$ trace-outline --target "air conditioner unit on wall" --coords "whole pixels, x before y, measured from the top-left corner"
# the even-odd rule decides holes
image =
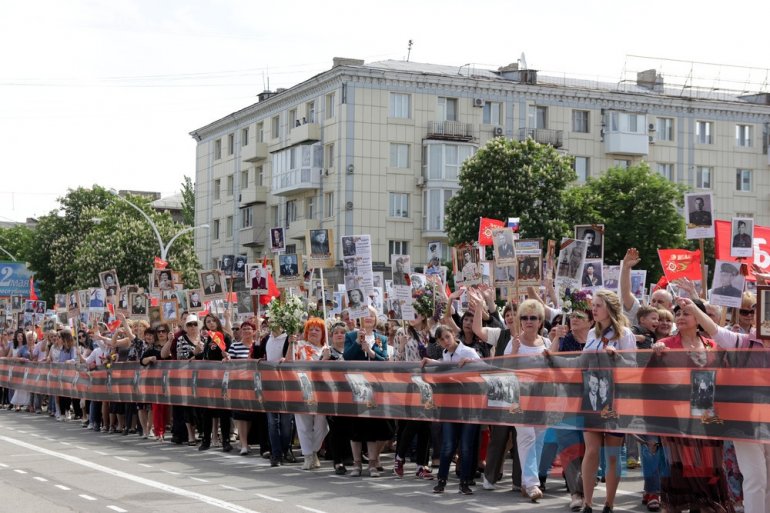
[[[421,176],[419,176],[416,180],[416,184],[419,188],[420,187],[424,186],[426,182],[425,177]]]
[[[345,205],[345,209],[349,211],[352,210],[353,210],[353,202],[351,201],[347,201]]]
[[[495,137],[502,136],[504,133],[504,131],[502,127],[494,127],[493,132],[493,133]]]
[[[473,103],[474,107],[483,107],[485,103],[485,100],[482,98],[474,98]]]

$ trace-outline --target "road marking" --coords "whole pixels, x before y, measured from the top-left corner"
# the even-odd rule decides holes
[[[4,468],[8,468],[9,466],[6,464],[0,463],[0,467]]]
[[[127,510],[124,509],[117,506],[112,505],[108,505],[107,508],[117,512],[120,513],[127,513]]]
[[[152,468],[152,465],[147,464],[139,463],[140,466],[147,468]]]
[[[62,445],[68,446],[72,445],[68,442],[61,442]]]
[[[77,446],[73,446],[76,448],[80,450],[87,450],[87,448],[79,446],[75,445]]]
[[[193,477],[189,477],[193,480],[198,481],[204,483],[209,483],[209,481],[201,478]]]
[[[171,475],[177,475],[181,474],[179,472],[171,471],[163,469],[159,469],[163,472],[167,473]]]
[[[103,456],[107,456],[109,454],[101,451],[95,451],[97,450],[93,451],[98,454]]]
[[[499,510],[499,507],[489,506],[476,501],[468,501],[475,505],[484,509],[493,510]]]
[[[115,458],[121,461],[125,461],[126,462],[131,461],[127,458],[119,456],[115,456]]]
[[[79,494],[79,498],[80,497],[86,500],[92,501],[96,501],[97,499],[94,497],[84,494]]]
[[[57,484],[55,487],[65,491],[68,491],[72,489],[66,486]]]
[[[27,472],[23,470],[19,469],[14,469],[14,472],[21,474],[27,474]]]
[[[279,502],[283,502],[283,500],[265,495],[257,493],[254,494],[259,497],[270,501]]]
[[[28,434],[27,433],[26,431],[18,430],[18,433],[24,434]]]
[[[49,481],[45,478],[39,476],[35,476],[34,479],[39,481],[42,482],[46,482]]]
[[[149,487],[191,499],[225,510],[235,513],[259,513],[253,510],[223,500],[148,479],[86,460],[81,458],[47,449],[16,439],[0,435],[0,440],[43,454],[53,457],[97,471],[117,477],[123,480],[128,480]],[[59,489],[70,490],[62,485],[56,485]],[[313,513],[320,513],[316,510],[307,510]]]
[[[245,491],[243,490],[232,486],[221,484],[220,485],[221,487],[229,490],[238,491]]]
[[[308,507],[300,505],[297,505],[297,507],[310,512],[313,513],[326,513],[324,511]]]

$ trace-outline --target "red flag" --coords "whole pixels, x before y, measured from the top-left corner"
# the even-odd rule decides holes
[[[167,261],[163,260],[159,257],[155,256],[157,257],[154,257],[154,268],[157,269],[164,269],[167,267],[168,263]]]
[[[766,272],[770,271],[770,227],[760,226],[755,223],[753,238],[754,245],[753,258],[749,258],[739,259],[730,255],[731,235],[731,221],[715,220],[715,259],[733,262],[740,261],[747,264],[748,271],[747,280],[752,281],[756,279],[751,271],[751,263],[755,264]]]
[[[691,251],[680,249],[659,249],[658,252],[665,277],[669,282],[681,278],[688,278],[694,281],[702,279],[701,264],[701,255],[700,250]]]
[[[30,300],[38,300],[38,297],[35,292],[34,281],[34,280],[33,276],[30,276],[29,287],[29,294]]]
[[[484,246],[492,245],[492,229],[501,227],[505,227],[505,223],[494,219],[486,218],[481,217],[480,220],[478,240],[479,245]]]
[[[226,346],[223,335],[221,332],[218,331],[208,332],[212,339],[220,349],[222,352],[226,351]]]
[[[109,332],[114,333],[121,325],[122,324],[120,320],[115,320],[107,325]]]
[[[272,273],[267,273],[268,286],[268,290],[267,294],[263,294],[259,296],[259,300],[261,305],[265,305],[269,304],[272,299],[280,295],[280,291],[277,286],[273,278]],[[263,267],[267,269],[267,257],[264,257],[263,262]]]
[[[227,301],[231,303],[237,303],[238,299],[237,298],[237,293],[235,292],[231,292],[227,294]]]
[[[659,289],[665,289],[668,285],[669,283],[664,274],[657,283],[656,286],[656,290]]]

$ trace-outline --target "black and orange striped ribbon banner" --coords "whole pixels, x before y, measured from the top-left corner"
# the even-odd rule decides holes
[[[147,368],[135,363],[115,363],[108,369],[88,371],[80,365],[39,363],[0,358],[0,386],[48,395],[77,397],[98,401],[156,403],[225,409],[482,423],[487,424],[519,424],[573,429],[746,440],[770,443],[770,351],[756,350],[715,351],[699,354],[670,350],[661,355],[642,351],[611,356],[601,353],[562,353],[557,355],[500,357],[471,362],[459,368],[456,364],[432,364],[422,368],[419,363],[334,361],[268,363],[254,360],[223,362],[197,361],[160,361]]]

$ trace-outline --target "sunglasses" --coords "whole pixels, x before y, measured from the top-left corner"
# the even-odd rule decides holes
[[[155,333],[167,333],[168,331],[164,329],[158,329],[160,330],[156,330]]]
[[[589,317],[585,314],[581,313],[571,313],[569,316],[569,318],[574,319],[586,319]]]
[[[742,315],[746,316],[754,314],[754,309],[740,309],[739,311],[740,315]]]
[[[519,317],[520,321],[524,322],[528,321],[533,322],[539,321],[540,320],[539,316],[528,316],[524,315]]]
[[[240,331],[240,328],[239,327],[236,327],[232,328],[232,331]]]
[[[186,324],[186,327],[198,327],[198,323],[194,322],[191,322]]]

